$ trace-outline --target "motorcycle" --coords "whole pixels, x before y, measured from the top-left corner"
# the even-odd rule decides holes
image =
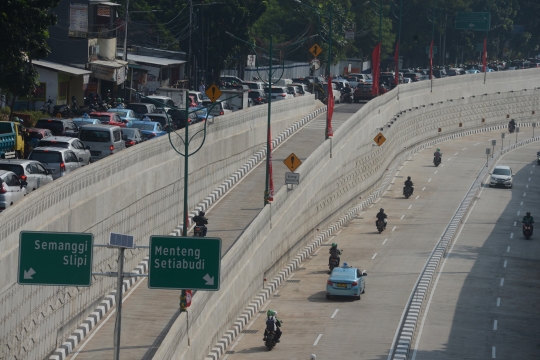
[[[330,257],[329,262],[329,267],[330,273],[332,272],[334,268],[338,267],[339,263],[339,258],[337,257]]]
[[[509,124],[508,127],[509,133],[514,133],[515,129],[515,125]]]
[[[524,237],[528,240],[530,239],[533,233],[533,228],[531,223],[524,223],[523,226],[523,233]]]
[[[406,186],[405,186],[403,190],[403,193],[406,199],[407,199],[411,196],[413,192],[412,187]]]
[[[351,94],[352,93],[344,92],[343,92],[341,96],[341,98],[340,102],[352,103],[353,101]]]
[[[41,113],[44,114],[50,114],[50,109],[51,105],[53,102],[53,100],[49,98],[43,105],[40,110]]]
[[[194,237],[204,237],[204,232],[205,226],[201,226],[197,225],[194,228]]]
[[[537,152],[537,164],[540,165],[540,152]]]
[[[433,162],[436,167],[438,167],[440,165],[441,161],[442,161],[440,156],[435,156]]]
[[[385,226],[384,220],[377,220],[377,229],[379,233],[379,234],[382,233],[383,230],[384,232]]]
[[[276,344],[276,343],[274,340],[275,336],[275,332],[273,331],[267,331],[265,343],[265,345],[268,349],[268,351],[271,351],[272,349]]]
[[[61,117],[65,119],[72,117],[72,111],[70,106],[68,105],[70,104],[63,104],[65,105],[61,105],[55,106],[53,111],[52,116],[56,117],[59,113]]]

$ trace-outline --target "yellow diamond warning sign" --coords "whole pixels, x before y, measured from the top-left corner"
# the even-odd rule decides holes
[[[373,139],[378,146],[381,146],[386,140],[386,139],[382,133],[380,133]]]
[[[290,171],[294,172],[294,170],[298,168],[301,164],[302,163],[294,153],[292,153],[283,161],[286,166],[290,169]]]
[[[322,51],[321,47],[317,44],[314,44],[309,50],[313,55],[313,56],[317,57]]]
[[[214,84],[212,84],[205,92],[206,94],[212,102],[215,102],[222,94],[221,90]]]

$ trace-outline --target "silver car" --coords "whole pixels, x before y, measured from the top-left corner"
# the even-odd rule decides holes
[[[0,212],[6,209],[12,205],[16,202],[22,199],[26,194],[26,190],[25,186],[26,182],[22,181],[18,178],[16,174],[10,171],[0,170]]]
[[[51,174],[55,180],[81,167],[78,158],[72,150],[52,147],[39,147],[34,149],[29,155],[29,159],[38,161],[43,164],[46,169],[55,171]]]
[[[91,161],[91,154],[89,149],[77,138],[57,136],[51,137],[46,137],[39,141],[38,145],[35,147],[51,147],[62,148],[71,150],[75,153],[81,164],[81,166],[88,165]]]
[[[2,159],[4,160],[0,160],[0,170],[10,171],[16,174],[20,180],[23,180],[27,182],[26,192],[29,193],[53,181],[52,172],[51,170],[47,170],[40,162],[32,160]]]

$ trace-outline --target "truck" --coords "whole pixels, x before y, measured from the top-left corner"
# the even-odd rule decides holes
[[[0,158],[4,159],[8,159],[12,158],[17,159],[24,159],[24,130],[22,124],[16,122],[6,121],[0,121]]]
[[[228,108],[233,111],[236,111],[248,108],[249,104],[248,96],[249,88],[245,85],[236,89],[220,89],[222,94],[218,100],[224,101],[228,104]]]

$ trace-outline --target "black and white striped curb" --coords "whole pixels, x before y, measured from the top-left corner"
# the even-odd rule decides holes
[[[89,333],[116,303],[116,289],[107,295],[100,304],[81,324],[67,339],[61,346],[57,348],[53,354],[49,358],[49,360],[62,360],[66,358],[68,354],[72,352],[75,348]],[[125,294],[129,288],[135,284],[139,278],[137,277],[132,277],[123,281],[122,288],[122,294]],[[143,274],[147,272],[147,263],[148,259],[144,259],[131,273]]]
[[[108,312],[115,304],[116,290],[110,292],[99,305],[66,340],[49,358],[49,360],[64,360]],[[200,211],[205,211],[231,188],[235,184],[261,161],[266,156],[266,147],[250,158],[248,162],[239,170],[228,179],[223,182],[214,192],[201,203],[196,206],[194,212],[190,213],[189,218],[188,227],[192,225],[192,217],[196,215]],[[326,111],[326,105],[311,112],[288,128],[272,141],[272,150],[295,132],[315,118]],[[148,269],[148,256],[135,268],[134,273],[145,274]],[[135,284],[139,278],[137,277],[132,277],[123,281],[123,294]],[[180,236],[182,231],[182,224],[175,228],[169,235],[174,236]]]
[[[358,213],[373,203],[384,194],[386,188],[389,183],[396,168],[406,159],[420,151],[435,144],[472,134],[506,128],[506,125],[494,125],[494,126],[457,132],[428,141],[402,153],[387,172],[380,185],[365,201],[351,209],[343,216],[325,230],[318,234],[314,241],[305,247],[253,300],[236,320],[231,329],[224,334],[206,357],[205,360],[219,360],[225,353],[227,348],[231,345],[233,341],[270,296],[290,275],[307,258],[328,238],[338,231],[342,227],[349,223]]]
[[[436,272],[452,241],[478,191],[482,188],[482,180],[486,175],[490,168],[483,164],[481,170],[450,221],[429,258],[416,283],[410,298],[405,308],[404,315],[396,337],[397,343],[392,344],[391,353],[393,360],[403,360],[408,358],[412,343],[415,335],[415,331],[422,311],[424,299],[429,291]],[[501,151],[498,151],[494,158],[501,156],[514,149],[531,143],[540,140],[540,136],[518,142],[505,148]]]

